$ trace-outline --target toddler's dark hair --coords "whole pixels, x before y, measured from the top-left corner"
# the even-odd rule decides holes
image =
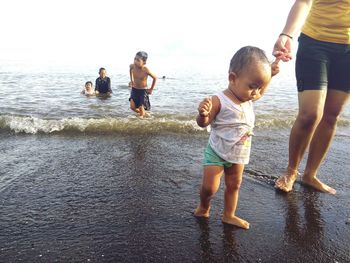
[[[229,73],[234,72],[238,75],[241,71],[252,63],[255,62],[270,64],[270,63],[265,53],[262,49],[252,46],[246,46],[241,48],[235,53],[230,62]]]

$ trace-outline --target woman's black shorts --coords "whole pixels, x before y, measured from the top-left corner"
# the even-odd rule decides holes
[[[340,44],[315,40],[302,33],[298,39],[299,45],[296,57],[296,75],[298,91],[300,92],[304,90],[312,90],[333,89],[346,92],[350,92],[350,44]]]

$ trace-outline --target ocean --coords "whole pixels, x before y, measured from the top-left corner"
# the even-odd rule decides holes
[[[96,81],[98,68],[90,73],[84,73],[82,68],[76,69],[37,67],[13,64],[0,65],[0,129],[26,134],[36,134],[40,133],[53,134],[69,132],[96,132],[127,133],[131,132],[144,133],[152,132],[199,133],[204,133],[196,124],[195,119],[198,104],[202,99],[226,88],[227,84],[227,76],[226,69],[221,67],[216,71],[200,70],[197,65],[197,70],[179,69],[168,72],[161,72],[154,93],[150,98],[152,106],[152,117],[146,120],[141,121],[130,111],[128,98],[130,93],[128,85],[129,79],[127,66],[125,72],[116,72],[107,70],[112,83],[113,96],[108,98],[90,97],[85,97],[79,94],[87,80]],[[256,121],[256,129],[271,130],[291,127],[297,112],[297,95],[292,64],[285,68],[283,66],[281,73],[274,78],[265,96],[255,103]],[[348,106],[344,112],[339,124],[342,135],[350,136],[350,133],[344,133],[342,127],[350,128],[350,112]]]
[[[298,110],[293,64],[282,65],[280,74],[274,77],[265,96],[255,103],[256,125],[250,164],[246,166],[237,214],[251,222],[251,229],[246,231],[221,224],[220,217],[223,206],[223,184],[213,201],[212,216],[208,221],[197,220],[191,215],[198,202],[198,194],[201,181],[203,151],[209,135],[208,130],[198,127],[195,120],[198,104],[202,99],[227,88],[227,66],[191,64],[175,68],[155,66],[155,73],[159,78],[150,100],[152,106],[150,118],[139,119],[129,108],[128,65],[123,69],[107,68],[107,74],[111,78],[113,95],[109,97],[86,97],[79,94],[87,80],[95,81],[99,67],[73,67],[37,66],[26,63],[8,61],[0,63],[0,262],[349,262],[350,211],[349,180],[350,161],[348,147],[350,140],[350,109],[348,105],[342,114],[334,141],[320,172],[320,178],[338,190],[336,197],[312,191],[298,182],[293,193],[286,195],[274,190],[274,181],[287,165],[289,132]]]

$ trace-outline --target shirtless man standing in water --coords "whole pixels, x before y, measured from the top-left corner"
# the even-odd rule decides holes
[[[148,98],[148,94],[152,94],[154,88],[156,83],[157,77],[145,66],[148,56],[146,52],[142,51],[136,53],[136,55],[134,59],[134,63],[130,65],[130,79],[129,86],[132,88],[130,98],[129,97],[130,104],[130,108],[134,111],[139,114],[140,117],[144,117],[146,115],[145,110],[150,110],[150,104]],[[149,75],[152,79],[151,88],[148,89],[147,80]]]

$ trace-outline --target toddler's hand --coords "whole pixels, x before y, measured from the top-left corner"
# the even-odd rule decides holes
[[[205,98],[199,105],[198,110],[200,116],[207,117],[209,114],[212,108],[212,101],[211,97],[207,97],[209,98]]]
[[[280,69],[279,67],[279,63],[280,59],[279,58],[275,58],[277,59],[271,64],[271,75],[274,76],[279,73]]]

